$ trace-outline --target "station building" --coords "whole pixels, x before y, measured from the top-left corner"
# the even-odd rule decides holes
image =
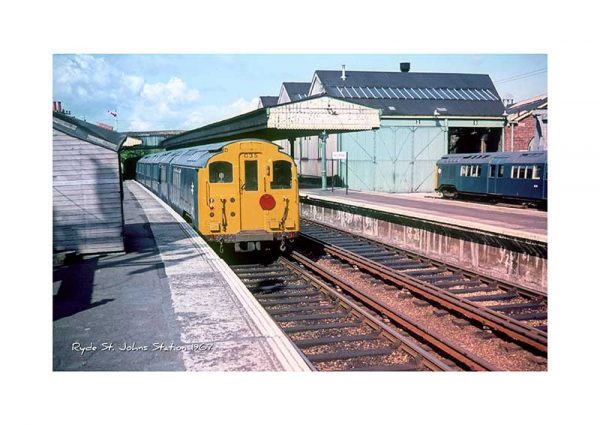
[[[53,252],[70,251],[83,254],[124,251],[123,230],[124,223],[122,204],[123,196],[119,157],[119,153],[123,147],[139,145],[141,141],[123,134],[115,132],[59,112],[53,112]]]
[[[410,72],[410,64],[403,64],[400,72],[346,71],[316,70],[309,84],[296,83],[298,88],[309,88],[303,98],[325,95],[380,110],[381,128],[366,131],[331,134],[326,138],[326,151],[320,146],[318,137],[313,136],[277,142],[289,152],[293,150],[300,174],[305,177],[322,175],[322,157],[330,158],[333,151],[348,151],[348,184],[351,189],[400,193],[433,191],[433,177],[435,162],[443,155],[449,153],[491,152],[504,150],[504,125],[506,121],[505,108],[489,76],[480,74],[436,73],[422,73]],[[345,184],[345,176],[337,170],[345,170],[345,161],[326,161],[327,176],[338,175],[338,180]],[[283,83],[281,90],[282,94],[287,92],[290,83]],[[294,99],[280,95],[279,103]],[[291,149],[290,143],[297,143],[297,149]]]
[[[505,130],[504,150],[509,151],[547,150],[547,128],[548,96],[546,94],[508,105],[506,111],[508,115]]]

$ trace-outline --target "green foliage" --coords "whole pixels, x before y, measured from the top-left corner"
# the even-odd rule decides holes
[[[120,153],[120,157],[122,162],[128,159],[133,158],[140,158],[146,155],[164,151],[164,148],[146,148],[133,147],[129,148],[124,148]]]

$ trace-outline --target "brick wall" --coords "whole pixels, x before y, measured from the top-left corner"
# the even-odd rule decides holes
[[[529,116],[518,123],[514,125],[513,151],[527,150],[530,142],[533,138],[535,134],[535,121],[533,116]],[[505,138],[504,151],[511,151],[511,126],[510,124],[505,127]]]

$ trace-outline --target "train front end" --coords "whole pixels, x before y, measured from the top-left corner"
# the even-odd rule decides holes
[[[299,233],[299,207],[298,184],[296,167],[292,158],[279,150],[279,146],[269,142],[254,140],[243,140],[226,145],[219,154],[212,157],[204,168],[199,170],[199,181],[206,183],[199,188],[199,230],[208,240],[220,244],[221,250],[226,246],[232,246],[235,252],[244,252],[262,250],[285,250]]]

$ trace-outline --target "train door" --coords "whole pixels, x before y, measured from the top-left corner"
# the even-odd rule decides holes
[[[240,203],[243,207],[243,210],[247,212],[240,217],[240,225],[242,230],[260,229],[264,228],[264,215],[259,212],[263,211],[259,207],[260,203],[259,201],[261,194],[267,189],[263,187],[261,192],[259,188],[261,181],[259,181],[259,170],[263,169],[266,165],[261,163],[260,153],[256,152],[241,152],[239,158],[240,182]]]
[[[488,170],[488,176],[487,183],[488,181],[487,192],[489,194],[498,194],[500,191],[500,187],[499,179],[503,178],[504,168],[501,164],[503,160],[500,158],[493,158],[490,162]]]
[[[209,216],[210,232],[235,233],[239,231],[240,208],[239,191],[237,187],[237,179],[234,172],[234,164],[226,160],[222,160],[217,155],[218,160],[209,163],[208,168],[209,180],[207,184],[210,210]]]

